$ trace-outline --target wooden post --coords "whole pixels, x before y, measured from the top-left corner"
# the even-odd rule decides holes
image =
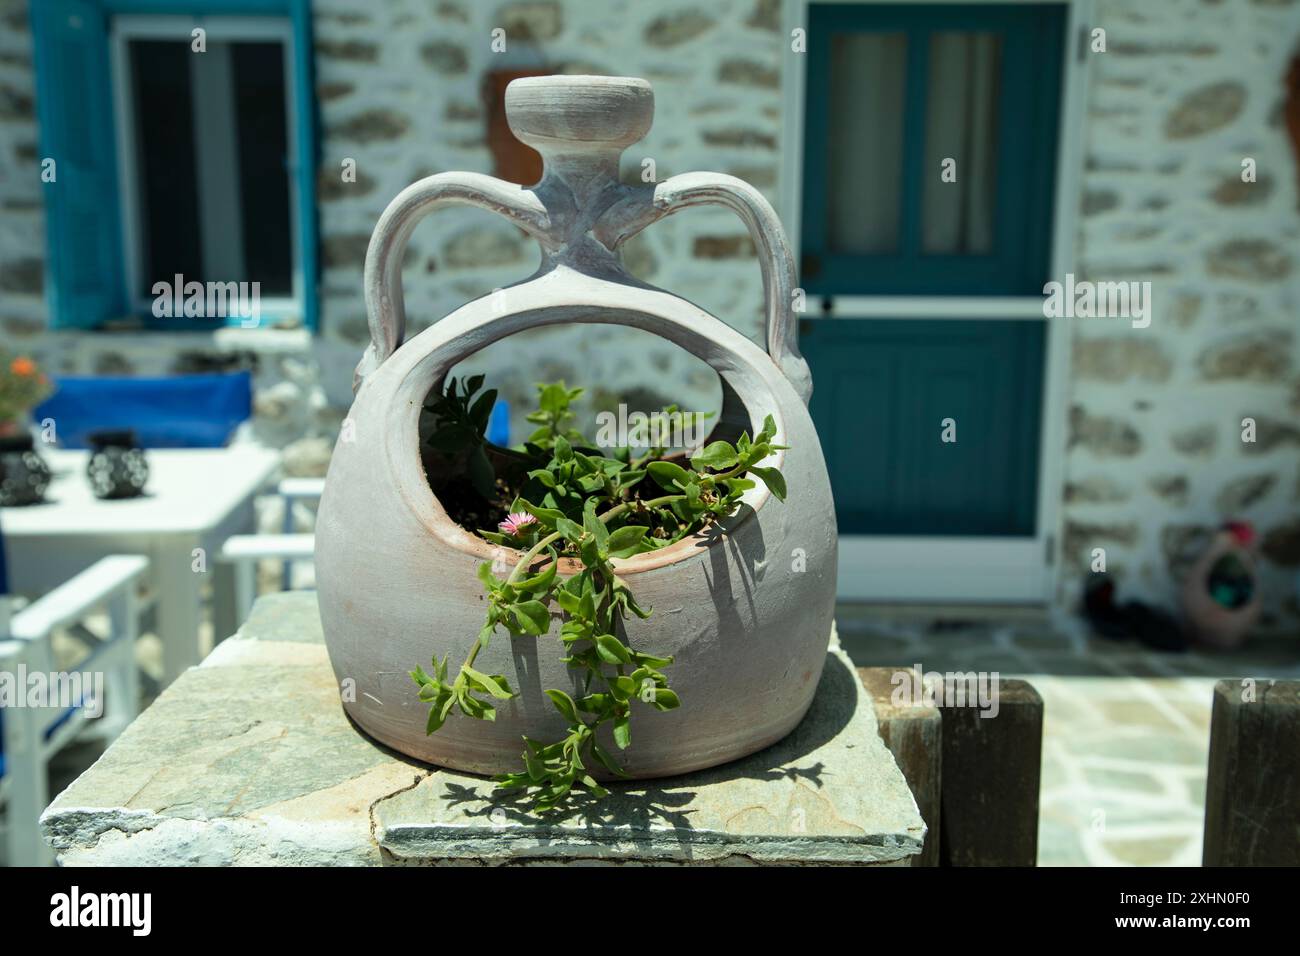
[[[941,706],[942,724],[941,864],[955,866],[1036,866],[1043,710],[1043,701],[1032,685],[1020,680],[997,680],[996,716],[984,716],[985,710],[975,705]]]
[[[1204,866],[1300,866],[1300,681],[1244,680],[1219,680],[1214,691],[1206,798],[1203,859]]]
[[[894,757],[911,790],[927,829],[923,852],[912,860],[912,866],[938,866],[940,839],[940,790],[942,749],[940,710],[923,702],[901,703],[895,701],[896,674],[912,672],[910,668],[880,667],[859,667],[856,671],[874,706],[880,736]]]

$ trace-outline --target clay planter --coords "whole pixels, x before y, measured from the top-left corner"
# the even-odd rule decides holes
[[[1182,611],[1187,628],[1198,643],[1204,646],[1224,650],[1233,649],[1241,644],[1258,621],[1262,608],[1255,557],[1250,550],[1250,538],[1229,527],[1217,532],[1207,550],[1190,569],[1182,589]],[[1236,608],[1225,607],[1214,600],[1207,589],[1207,581],[1216,562],[1226,555],[1234,555],[1256,583],[1250,599]]]
[[[632,646],[677,658],[667,674],[683,705],[670,713],[639,706],[629,750],[607,747],[634,777],[667,775],[727,762],[777,741],[799,722],[811,702],[825,658],[835,595],[837,548],[834,513],[825,465],[806,404],[811,388],[790,312],[794,265],[774,210],[755,189],[732,177],[695,172],[650,185],[618,184],[618,154],[649,130],[654,98],[648,82],[627,78],[547,77],[514,81],[505,102],[512,131],[545,157],[544,179],[530,189],[471,173],[438,174],[404,189],[383,214],[370,243],[364,276],[372,342],[358,368],[350,437],[336,445],[320,507],[315,545],[319,602],[329,653],[351,717],[374,738],[420,760],[471,772],[494,773],[518,769],[523,736],[557,740],[567,729],[542,690],[554,687],[578,692],[575,676],[561,661],[558,607],[548,636],[513,639],[501,628],[474,666],[507,677],[520,696],[499,705],[495,723],[454,717],[432,737],[424,733],[427,710],[407,672],[447,653],[456,668],[482,625],[485,603],[476,567],[497,557],[513,564],[521,555],[490,544],[453,523],[441,507],[421,466],[417,429],[422,401],[456,363],[496,340],[528,328],[566,322],[627,324],[656,333],[711,364],[723,381],[724,406],[714,433],[758,432],[767,413],[778,422],[777,443],[792,446],[768,459],[785,473],[790,497],[783,504],[758,485],[721,531],[616,563],[650,619],[627,621],[626,638]],[[662,217],[703,202],[726,205],[743,218],[760,253],[767,300],[766,351],[691,303],[626,276],[617,251],[623,241]],[[464,203],[498,211],[540,242],[544,261],[532,278],[458,309],[405,344],[400,265],[407,240],[417,222],[434,208]]]

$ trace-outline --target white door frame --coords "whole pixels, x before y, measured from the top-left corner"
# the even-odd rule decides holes
[[[1046,336],[1035,534],[1032,538],[844,535],[840,537],[838,593],[841,599],[888,602],[961,603],[1051,603],[1057,592],[1069,383],[1071,331],[1068,318],[1044,318],[1042,297],[967,297],[831,296],[832,310],[858,317],[977,319],[1016,318],[1046,321]],[[1082,139],[1088,77],[1086,31],[1092,16],[1092,0],[1057,0],[1067,5],[1064,72],[1059,117],[1050,276],[1059,277],[1070,271],[1074,258],[1082,163]],[[800,253],[806,54],[790,52],[794,29],[807,29],[808,0],[784,0],[783,131],[778,203],[798,262]],[[838,3],[885,3],[899,0],[815,0]],[[1018,3],[1041,3],[1045,0],[1009,0]],[[955,0],[959,2],[988,3],[994,0]]]

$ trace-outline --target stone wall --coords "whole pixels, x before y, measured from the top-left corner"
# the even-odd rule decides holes
[[[1179,557],[1224,517],[1250,518],[1262,530],[1273,621],[1296,621],[1294,577],[1300,562],[1297,465],[1300,460],[1300,373],[1296,360],[1296,163],[1283,135],[1281,80],[1300,26],[1300,6],[1287,0],[1098,0],[1097,21],[1107,32],[1107,52],[1092,54],[1075,274],[1080,279],[1153,281],[1154,319],[1146,330],[1115,319],[1075,319],[1062,546],[1062,600],[1076,600],[1092,548],[1102,547],[1126,594],[1169,604]],[[522,2],[315,0],[316,76],[322,139],[319,194],[322,264],[322,332],[225,332],[214,335],[50,335],[42,298],[42,218],[26,0],[0,2],[0,333],[66,372],[125,372],[249,365],[256,369],[255,437],[286,449],[294,473],[319,472],[350,397],[351,370],[367,339],[360,274],[370,230],[389,198],[418,177],[455,168],[492,172],[482,88],[487,71],[537,69],[644,76],[655,84],[658,116],[650,137],[625,156],[625,178],[639,176],[643,159],[654,159],[658,179],[694,169],[716,169],[747,179],[776,200],[782,115],[780,73],[792,55],[780,31],[777,0],[720,0],[706,4],[526,0]],[[553,330],[491,349],[469,365],[489,372],[516,409],[529,404],[534,381],[561,377],[593,386],[597,406],[631,391],[638,408],[673,399],[692,409],[716,405],[716,376],[668,344],[645,346],[614,328]],[[762,289],[751,245],[740,222],[725,211],[693,210],[658,224],[630,244],[626,256],[634,274],[686,296],[758,339]],[[448,210],[423,223],[413,235],[405,275],[408,316],[414,333],[463,303],[531,273],[539,253],[517,230],[478,210]],[[1257,442],[1240,442],[1242,417],[1258,421]],[[1258,182],[1241,183],[1241,160],[1256,159]],[[491,31],[505,29],[506,51],[492,52]],[[356,161],[355,183],[342,177],[344,161]]]
[[[410,182],[433,173],[459,169],[492,172],[482,85],[489,71],[532,70],[641,76],[655,84],[656,119],[649,137],[624,155],[623,176],[635,182],[647,157],[658,179],[702,168],[730,173],[756,184],[775,202],[781,117],[780,50],[775,2],[747,0],[676,6],[619,0],[597,3],[550,0],[504,3],[430,1],[375,4],[364,9],[350,0],[316,0],[317,69],[324,147],[320,189],[324,243],[325,336],[359,351],[368,339],[359,276],[370,231],[387,201]],[[639,407],[673,401],[693,410],[716,405],[716,376],[667,342],[649,346],[611,326],[583,326],[542,333],[494,349],[466,367],[486,371],[516,409],[532,406],[536,380],[561,378],[586,384],[604,405],[615,392],[633,391]],[[625,257],[633,274],[685,296],[752,336],[760,339],[762,294],[758,268],[745,228],[730,212],[700,208],[663,221],[630,243]],[[529,275],[540,261],[536,245],[507,223],[478,209],[450,209],[429,218],[412,236],[405,275],[409,332],[416,332],[469,300]],[[356,160],[357,183],[342,182],[342,163]],[[492,31],[505,30],[506,50],[493,52]]]
[[[1176,576],[1210,530],[1226,519],[1249,519],[1261,534],[1268,616],[1274,624],[1295,621],[1300,547],[1300,426],[1300,347],[1296,316],[1300,287],[1297,161],[1287,140],[1282,113],[1288,60],[1300,51],[1300,6],[1292,2],[1098,0],[1097,22],[1106,29],[1106,52],[1092,54],[1076,271],[1078,279],[1152,282],[1153,314],[1149,328],[1133,328],[1127,319],[1075,319],[1068,441],[1063,584],[1067,601],[1074,600],[1095,547],[1105,548],[1109,570],[1117,573],[1123,593],[1170,606],[1176,597]],[[1256,182],[1242,182],[1243,159],[1255,160]],[[1256,420],[1256,441],[1242,441],[1244,418]]]
[[[446,170],[494,171],[485,136],[484,75],[491,70],[551,69],[557,72],[630,74],[646,77],[657,87],[657,119],[652,135],[625,157],[625,177],[639,177],[643,159],[653,158],[658,179],[700,168],[732,173],[775,195],[781,104],[776,2],[745,0],[674,9],[634,2],[567,2],[473,3],[466,0],[393,0],[365,5],[349,0],[316,0],[314,7],[316,90],[320,121],[321,332],[314,340],[301,334],[47,334],[42,288],[43,220],[26,0],[0,0],[4,30],[0,45],[0,199],[7,224],[0,237],[0,323],[6,337],[64,374],[137,373],[250,365],[256,376],[255,436],[278,447],[306,440],[295,452],[307,470],[323,468],[331,437],[350,400],[351,370],[368,339],[360,275],[370,231],[389,199],[415,179]],[[484,354],[464,370],[488,370],[516,411],[531,405],[537,379],[581,380],[593,390],[587,413],[629,392],[639,407],[674,401],[696,410],[717,407],[717,381],[712,372],[666,342],[646,351],[635,337],[602,326],[556,329]],[[761,287],[757,265],[744,226],[726,211],[698,210],[665,221],[628,245],[626,259],[636,276],[674,289],[757,339],[761,337]],[[516,229],[483,211],[451,209],[420,225],[410,242],[405,279],[409,334],[414,334],[465,302],[531,274],[539,260],[537,248]],[[493,52],[490,35],[497,26],[505,31],[506,50]],[[354,164],[355,180],[342,175],[347,160]]]

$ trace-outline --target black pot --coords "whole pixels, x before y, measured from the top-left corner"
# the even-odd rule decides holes
[[[16,435],[0,436],[0,506],[22,506],[41,502],[51,480],[50,468],[34,449],[34,443],[29,433],[23,432]]]
[[[132,430],[97,431],[86,437],[92,450],[86,473],[93,492],[99,499],[121,499],[140,496],[149,477],[149,466],[143,450],[138,447],[135,434]]]

